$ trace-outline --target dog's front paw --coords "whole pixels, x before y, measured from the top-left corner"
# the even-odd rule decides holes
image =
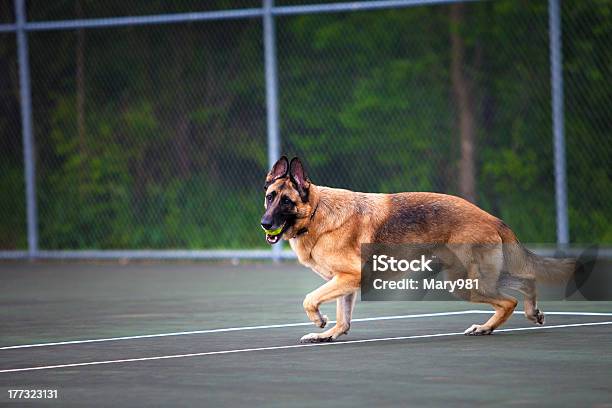
[[[322,337],[320,333],[310,333],[306,335],[305,335],[300,338],[299,343],[312,343],[329,342],[333,340],[332,336],[323,336]]]
[[[320,328],[324,328],[327,324],[328,320],[328,316],[326,315],[320,315],[320,319],[318,319],[315,321],[314,322],[315,326],[319,327]]]
[[[492,334],[493,330],[489,327],[484,325],[480,325],[474,324],[464,331],[465,336],[466,335],[473,336],[488,335]]]

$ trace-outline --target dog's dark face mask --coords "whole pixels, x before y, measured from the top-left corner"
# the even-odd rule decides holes
[[[298,219],[303,218],[303,214],[309,210],[308,199],[308,194],[310,183],[306,177],[302,164],[298,158],[291,159],[291,164],[286,156],[282,156],[275,164],[266,177],[264,205],[266,209],[261,220],[261,225],[266,234],[266,241],[271,245],[279,242],[281,238],[295,235],[294,227]]]

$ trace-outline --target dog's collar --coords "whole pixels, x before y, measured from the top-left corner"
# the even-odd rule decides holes
[[[298,237],[307,233],[308,232],[308,228],[304,227],[305,228],[301,228],[296,234],[296,237]],[[319,205],[319,202],[318,202],[310,218],[310,220],[311,222],[315,215]]]

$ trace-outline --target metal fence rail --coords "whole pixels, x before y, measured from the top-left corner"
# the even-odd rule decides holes
[[[272,0],[263,0],[260,8],[138,16],[48,21],[26,21],[26,0],[14,0],[15,24],[0,24],[0,33],[16,33],[19,73],[19,79],[25,182],[27,229],[27,251],[0,251],[0,258],[129,258],[267,258],[278,259],[292,257],[291,252],[283,251],[279,245],[273,250],[111,250],[45,250],[39,249],[35,145],[32,120],[32,94],[30,80],[31,72],[29,58],[28,37],[35,32],[170,24],[243,19],[260,19],[263,25],[267,142],[267,160],[270,165],[279,157],[281,148],[278,89],[279,85],[276,51],[277,46],[275,22],[278,17],[320,13],[332,13],[405,8],[409,7],[455,3],[463,2],[458,0],[391,0],[287,6],[275,6]],[[569,243],[569,236],[566,182],[563,99],[560,4],[559,0],[549,0],[550,49],[553,131],[557,242],[562,245]]]

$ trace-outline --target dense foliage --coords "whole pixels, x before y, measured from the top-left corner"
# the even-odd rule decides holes
[[[41,246],[48,249],[99,248],[246,248],[266,245],[258,225],[263,201],[263,177],[267,169],[265,92],[261,20],[256,19],[182,24],[30,33],[30,44]],[[277,21],[282,152],[303,156],[314,183],[370,191],[436,191],[461,194],[458,178],[459,144],[458,103],[453,93],[451,34],[459,35],[465,47],[460,63],[470,90],[470,107],[475,119],[476,203],[505,220],[525,242],[555,242],[554,180],[550,98],[547,1],[500,0],[466,4],[462,21],[449,20],[449,5],[369,12],[281,17]],[[571,240],[580,243],[612,243],[612,134],[611,130],[612,2],[604,0],[563,1],[565,104]],[[18,82],[14,35],[0,35],[0,211],[0,248],[18,248],[26,245]],[[29,14],[31,20],[64,19],[259,6],[258,1],[114,2],[76,1],[48,2],[31,0]],[[0,14],[10,13],[10,2],[0,2]]]

